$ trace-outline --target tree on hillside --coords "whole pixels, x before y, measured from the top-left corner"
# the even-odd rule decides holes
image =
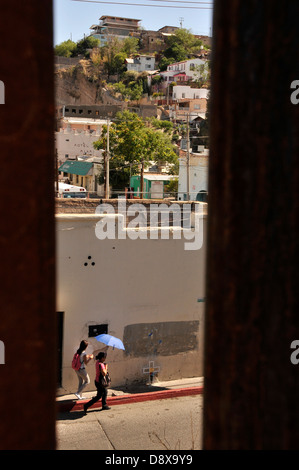
[[[131,82],[127,85],[121,81],[107,87],[115,94],[120,94],[123,100],[135,100],[137,101],[141,99],[143,92],[143,88],[142,83],[140,83],[133,81]]]
[[[128,57],[132,55],[137,53],[139,48],[139,42],[138,38],[130,37],[128,37],[123,41],[122,50],[127,56]]]
[[[99,40],[91,36],[88,37],[80,40],[77,43],[71,40],[65,41],[55,46],[54,51],[55,55],[67,57],[75,57],[79,55],[84,55],[84,56],[88,55],[88,50],[99,46]]]
[[[87,56],[89,55],[88,50],[93,49],[99,46],[100,41],[92,36],[88,36],[90,37],[87,37],[78,41],[77,43],[77,47],[76,51],[77,55],[82,55]]]
[[[167,38],[167,46],[164,52],[159,64],[160,70],[165,70],[169,64],[182,61],[188,59],[190,55],[194,54],[200,51],[203,44],[201,40],[195,37],[191,32],[192,31],[182,28],[180,28],[172,35]]]
[[[117,113],[115,121],[109,126],[110,182],[113,188],[119,190],[123,190],[129,183],[130,174],[139,174],[141,162],[146,169],[153,161],[159,165],[166,163],[174,165],[178,159],[175,149],[168,134],[154,127],[148,122],[147,123],[140,117],[137,114],[126,111]],[[95,149],[103,149],[106,153],[107,141],[107,126],[103,126],[101,138],[93,144]],[[100,182],[103,182],[104,173],[100,177]]]
[[[114,37],[109,39],[105,45],[101,47],[101,52],[105,69],[108,76],[117,74],[121,74],[125,69],[125,60],[127,55],[122,49],[123,45],[123,41],[120,41],[118,38]]]
[[[113,94],[121,94],[122,99],[127,100],[136,101],[140,100],[143,94],[149,92],[149,89],[147,79],[147,72],[127,71],[121,75],[121,81],[117,82],[118,83],[108,85],[108,87]]]
[[[77,44],[71,40],[66,40],[68,41],[63,41],[63,42],[55,46],[54,51],[55,55],[59,56],[68,57],[73,57],[76,52]]]
[[[210,61],[206,61],[205,63],[199,65],[195,65],[194,68],[195,76],[194,80],[196,84],[200,87],[204,87],[203,86],[210,82],[211,76],[211,66]]]

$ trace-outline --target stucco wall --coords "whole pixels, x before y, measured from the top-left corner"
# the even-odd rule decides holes
[[[147,381],[148,376],[143,369],[149,366],[149,361],[153,361],[158,371],[156,377],[161,380],[204,375],[202,368],[204,307],[205,287],[204,283],[205,269],[205,236],[200,250],[186,250],[186,240],[182,234],[181,239],[163,239],[151,240],[149,234],[147,239],[127,239],[98,240],[95,229],[100,215],[90,214],[57,214],[56,219],[57,241],[57,310],[64,313],[62,388],[60,392],[75,392],[77,385],[77,376],[71,368],[71,359],[81,340],[88,339],[90,352],[105,346],[94,338],[88,338],[88,326],[94,324],[108,324],[108,333],[118,337],[124,341],[125,351],[109,348],[107,358],[114,386]],[[94,365],[93,360],[88,367],[91,383],[86,390],[94,390]],[[203,226],[205,231],[206,219],[204,215]]]

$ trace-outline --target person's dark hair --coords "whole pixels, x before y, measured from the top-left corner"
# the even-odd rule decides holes
[[[101,351],[101,353],[100,351],[96,357],[97,360],[99,360],[103,358],[104,357],[106,357],[106,353]]]
[[[79,349],[77,351],[78,354],[80,354],[87,348],[88,344],[89,343],[85,340],[82,340],[80,344]]]

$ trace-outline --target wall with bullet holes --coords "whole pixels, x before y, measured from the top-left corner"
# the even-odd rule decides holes
[[[147,382],[151,380],[174,380],[179,378],[203,376],[203,337],[205,288],[204,284],[206,240],[204,235],[203,246],[198,250],[192,251],[184,250],[185,239],[131,239],[99,240],[95,235],[95,229],[98,218],[95,214],[58,214],[56,218],[57,270],[57,309],[62,320],[60,324],[61,342],[61,383],[57,393],[75,392],[77,387],[77,377],[71,366],[72,357],[81,340],[86,339],[89,343],[87,353],[96,351],[105,346],[95,339],[94,335],[106,328],[107,333],[122,339],[126,351],[109,348],[107,360],[114,386],[128,385]],[[92,382],[86,390],[94,390],[94,363],[92,360],[87,367]],[[202,226],[206,229],[206,215]]]

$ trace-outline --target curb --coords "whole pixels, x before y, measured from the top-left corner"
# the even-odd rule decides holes
[[[177,389],[172,389],[154,392],[150,392],[131,394],[119,396],[111,397],[108,396],[107,401],[107,405],[111,406],[116,405],[126,404],[137,403],[145,401],[156,400],[201,394],[203,393],[203,386],[199,387],[193,387]],[[90,400],[66,400],[64,401],[57,401],[57,411],[60,412],[83,411],[83,405]],[[102,405],[98,402],[97,402],[88,409],[98,408]]]

